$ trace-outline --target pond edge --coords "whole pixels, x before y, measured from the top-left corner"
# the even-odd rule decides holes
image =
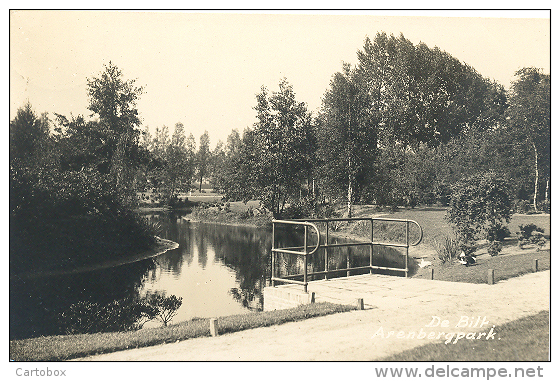
[[[104,262],[99,264],[83,266],[72,269],[56,270],[36,272],[28,272],[10,276],[10,280],[19,279],[34,279],[38,278],[82,273],[97,270],[120,266],[141,261],[147,259],[155,257],[163,254],[170,250],[178,249],[179,243],[156,236],[157,246],[150,250],[142,252],[134,256]]]

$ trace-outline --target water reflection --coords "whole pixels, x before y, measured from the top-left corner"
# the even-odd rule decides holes
[[[265,230],[239,226],[230,226],[200,223],[176,222],[175,218],[162,216],[161,223],[167,238],[179,242],[179,248],[158,257],[156,261],[157,267],[139,291],[141,294],[158,290],[183,297],[183,304],[174,321],[186,320],[195,317],[208,317],[241,313],[262,309],[262,290],[270,260],[269,253],[271,245],[269,232]],[[170,234],[174,231],[173,226],[177,226],[176,235]]]
[[[60,334],[64,332],[64,327],[60,326],[59,315],[71,305],[79,301],[88,301],[102,304],[136,295],[139,287],[144,281],[145,274],[155,267],[153,261],[147,260],[123,266],[77,274],[30,279],[22,279],[14,278],[10,279],[10,339]]]
[[[102,303],[133,296],[141,297],[154,292],[161,292],[183,298],[183,303],[173,323],[197,317],[214,317],[242,313],[262,309],[263,303],[262,291],[266,280],[270,275],[272,238],[270,230],[239,226],[231,226],[202,223],[190,223],[181,219],[181,213],[152,213],[144,216],[161,227],[160,236],[179,243],[179,247],[153,259],[105,270],[99,270],[77,275],[45,278],[30,281],[10,280],[10,339],[62,333],[57,320],[60,312],[79,301],[88,301]],[[330,249],[327,261],[329,270],[369,265],[369,247],[352,247],[350,248]],[[374,263],[381,266],[404,267],[403,255],[394,249],[374,248]],[[276,262],[281,275],[303,273],[303,260],[301,256],[279,255]],[[295,246],[304,244],[302,235],[294,229],[277,229],[276,234],[277,246]],[[322,271],[325,266],[324,252],[318,252],[309,262],[308,271]],[[331,243],[344,242],[336,238],[330,238]],[[339,275],[347,275],[343,269]],[[309,244],[314,245],[312,237]]]

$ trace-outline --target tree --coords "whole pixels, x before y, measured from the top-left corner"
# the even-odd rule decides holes
[[[269,96],[267,89],[263,87],[257,97],[257,121],[252,132],[245,134],[244,143],[245,163],[251,163],[251,168],[247,168],[252,178],[246,184],[252,188],[253,196],[258,197],[266,208],[272,211],[275,216],[280,216],[289,200],[299,200],[304,180],[310,176],[312,155],[314,149],[311,125],[311,116],[303,102],[296,101],[293,88],[284,77],[279,84],[279,91]],[[254,147],[254,153],[247,151],[248,146],[246,142]]]
[[[532,149],[534,157],[534,178],[533,206],[536,212],[539,193],[539,183],[543,174],[546,179],[546,186],[548,191],[550,176],[550,116],[551,112],[550,95],[550,75],[543,74],[540,69],[532,68],[524,68],[516,72],[517,79],[512,85],[509,100],[510,106],[507,112],[512,130],[511,132],[517,136]],[[545,198],[549,197],[547,190]]]
[[[166,159],[168,176],[169,200],[176,196],[177,192],[185,192],[190,189],[193,172],[191,153],[187,150],[187,142],[184,130],[184,127],[182,123],[176,123],[174,132],[171,138],[170,144],[166,148]]]
[[[49,130],[49,121],[46,114],[42,114],[39,118],[32,109],[31,103],[27,102],[24,106],[19,108],[15,117],[9,124],[9,145],[10,163],[18,163],[22,165],[39,165],[42,160],[45,156],[47,151],[50,137]]]
[[[149,160],[142,170],[140,175],[145,177],[144,183],[152,188],[163,196],[164,202],[173,202],[179,192],[187,192],[191,186],[195,168],[195,142],[192,134],[186,137],[183,123],[178,122],[175,126],[172,136],[169,138],[169,128],[165,125],[160,128],[156,128],[154,137],[152,139],[149,135],[145,135],[142,141],[142,147],[150,153]]]
[[[470,128],[486,129],[494,126],[496,113],[485,112],[488,105],[495,103],[499,107],[499,101],[504,99],[494,95],[501,92],[503,97],[503,88],[485,79],[472,68],[464,64],[449,54],[437,48],[431,49],[422,43],[415,46],[401,34],[398,38],[378,32],[373,41],[366,37],[363,50],[358,51],[358,71],[362,74],[370,102],[370,113],[376,117],[380,132],[380,142],[384,145],[390,144],[415,145],[422,142],[432,146],[447,142],[463,131]]]
[[[223,171],[223,169],[226,164],[226,154],[224,150],[224,145],[222,140],[219,140],[211,154],[210,166],[209,175],[210,179],[210,183],[213,189],[219,189],[219,181],[220,175]]]
[[[323,104],[316,131],[318,148],[318,155],[322,161],[320,172],[325,187],[335,198],[346,194],[347,216],[352,218],[352,206],[355,200],[358,186],[366,184],[376,159],[378,137],[377,128],[369,112],[369,98],[360,88],[362,78],[357,71],[351,69],[349,65],[345,64],[342,73],[336,73],[331,80],[330,88],[324,95]]]
[[[200,140],[199,149],[197,153],[197,164],[198,170],[199,188],[199,192],[203,191],[202,190],[202,186],[203,178],[207,173],[207,172],[211,157],[210,149],[209,148],[210,144],[210,140],[209,135],[207,130],[201,135]]]
[[[129,172],[133,175],[134,164],[141,162],[143,152],[136,143],[121,137],[136,133],[135,127],[137,123],[126,117],[120,106],[118,116],[130,122],[111,126],[105,112],[97,106],[96,100],[103,100],[103,87],[110,93],[114,87],[119,87],[117,73],[111,70],[113,80],[89,81],[90,88],[100,90],[92,93],[92,109],[100,113],[100,120],[87,121],[81,116],[68,118],[58,115],[59,124],[51,136],[46,115],[39,119],[33,113],[30,105],[25,106],[10,123],[10,150],[14,159],[10,163],[10,240],[18,244],[10,246],[10,270],[16,272],[34,270],[70,269],[80,266],[97,264],[112,258],[125,257],[150,249],[156,242],[150,227],[130,209],[125,200],[123,188],[131,188],[132,182],[124,182],[122,175]],[[122,99],[127,94],[118,93],[123,105],[131,105]]]
[[[136,87],[135,80],[123,80],[121,70],[110,62],[99,76],[87,80],[88,92],[90,103],[88,108],[99,119],[99,128],[103,135],[103,139],[110,162],[110,172],[118,188],[123,190],[130,195],[135,168],[139,161],[138,147],[140,132],[138,128],[141,123],[137,110],[136,103],[143,91],[143,87]]]
[[[512,204],[507,182],[500,176],[492,172],[484,172],[461,179],[453,186],[447,215],[447,219],[452,223],[461,243],[472,243],[480,232],[485,233],[485,237],[495,237],[498,231],[504,228],[504,222],[509,222],[512,214]]]
[[[363,49],[358,51],[358,64],[356,70],[360,78],[361,90],[367,98],[366,111],[371,125],[377,132],[377,149],[382,160],[378,160],[376,166],[370,168],[370,172],[378,171],[375,182],[371,181],[367,196],[372,200],[412,205],[421,199],[419,193],[431,185],[420,177],[427,175],[433,178],[438,172],[437,166],[424,166],[423,175],[409,164],[416,161],[422,153],[455,140],[460,141],[466,135],[473,133],[485,133],[504,125],[504,111],[507,107],[504,87],[484,78],[472,68],[436,47],[432,49],[422,43],[415,46],[401,34],[398,38],[379,32],[373,40],[366,38]],[[432,195],[444,190],[449,184],[438,184],[439,189],[428,190]],[[411,168],[417,173],[412,175]]]
[[[144,299],[145,302],[152,310],[150,315],[158,319],[166,326],[170,323],[173,318],[177,313],[182,304],[182,297],[178,297],[174,295],[169,296],[165,296],[165,294],[160,292],[155,292],[157,293],[148,294]]]
[[[220,169],[216,179],[217,187],[223,193],[226,199],[247,201],[253,198],[255,186],[255,177],[251,175],[251,171],[255,168],[252,164],[256,162],[256,151],[254,133],[252,129],[247,128],[244,132],[242,138],[236,129],[232,130],[227,140],[224,164]]]

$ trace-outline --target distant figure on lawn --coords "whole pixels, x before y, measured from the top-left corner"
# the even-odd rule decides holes
[[[474,256],[470,255],[466,255],[464,251],[463,250],[459,256],[459,262],[464,265],[467,266],[471,265],[475,263],[476,263],[476,259]]]

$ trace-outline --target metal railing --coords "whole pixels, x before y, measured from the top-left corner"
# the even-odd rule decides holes
[[[337,218],[335,219],[315,219],[293,220],[272,220],[272,229],[271,278],[271,285],[275,287],[275,282],[291,283],[303,285],[304,292],[307,292],[308,280],[310,276],[324,275],[327,280],[327,275],[346,271],[348,276],[350,276],[350,271],[357,270],[369,269],[371,274],[374,269],[384,270],[401,271],[408,277],[409,247],[418,245],[421,241],[423,237],[423,231],[420,225],[414,220],[388,218]],[[360,242],[338,243],[329,244],[329,223],[334,222],[350,222],[353,221],[370,221],[371,225],[370,241]],[[340,247],[351,247],[354,246],[369,246],[369,266],[350,267],[348,256],[347,263],[347,268],[330,270],[328,268],[328,260],[329,248]],[[397,247],[406,249],[404,268],[386,267],[373,265],[373,250],[374,246]],[[405,243],[378,242],[374,241],[374,222],[393,222],[405,224]],[[291,225],[302,226],[304,229],[303,246],[289,247],[276,247],[276,235],[275,233],[277,225]],[[303,274],[298,274],[282,276],[276,274],[276,255],[280,253],[303,256]],[[308,257],[316,253],[320,249],[324,249],[324,258],[325,266],[324,271],[314,271],[308,272]],[[417,241],[411,244],[409,240],[410,224],[415,224],[419,230],[419,237]],[[308,246],[308,236],[310,228],[314,230],[317,236],[317,244]],[[316,223],[326,223],[325,242],[321,245],[321,233]],[[303,278],[299,281],[295,278]]]

